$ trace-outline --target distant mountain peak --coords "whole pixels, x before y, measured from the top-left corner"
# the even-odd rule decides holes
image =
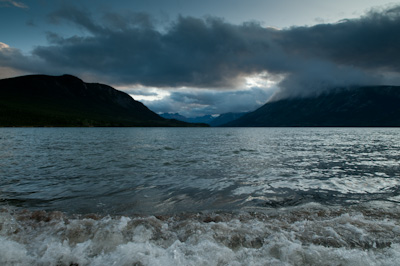
[[[174,119],[186,122],[193,123],[205,123],[210,125],[211,126],[215,127],[227,123],[244,115],[246,113],[235,113],[231,112],[229,113],[225,113],[218,115],[207,115],[195,117],[190,117],[190,118],[183,116],[178,113],[163,113],[159,115],[161,116],[168,119]]]

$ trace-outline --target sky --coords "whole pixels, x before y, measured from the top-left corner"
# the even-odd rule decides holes
[[[300,1],[288,0],[205,0],[201,1],[185,0],[68,0],[0,0],[0,78],[29,74],[46,74],[53,75],[72,74],[88,82],[104,83],[126,92],[158,113],[166,112],[177,113],[190,117],[231,112],[245,112],[254,110],[267,102],[290,97],[305,97],[318,94],[333,88],[366,85],[400,85],[400,2],[377,0],[304,0]]]

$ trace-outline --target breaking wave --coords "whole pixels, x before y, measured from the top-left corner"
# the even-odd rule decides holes
[[[393,203],[373,202],[366,205],[344,207],[326,207],[313,203],[294,208],[271,209],[263,212],[256,211],[197,213],[191,213],[157,216],[103,216],[88,214],[83,216],[69,215],[59,212],[32,211],[4,208],[0,211],[0,265],[175,265],[364,265],[395,265],[400,259],[400,209]]]

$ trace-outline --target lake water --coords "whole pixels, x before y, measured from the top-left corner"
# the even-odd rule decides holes
[[[388,128],[0,128],[0,265],[364,265],[397,265],[400,259],[400,129]]]

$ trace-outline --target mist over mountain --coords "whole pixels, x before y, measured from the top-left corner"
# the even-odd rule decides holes
[[[116,90],[110,86],[96,83],[86,83],[76,77],[69,75],[57,76],[31,75],[14,78],[0,80],[0,126],[194,126],[194,125],[175,120],[164,119],[150,110],[144,105],[123,92]]]
[[[294,97],[269,102],[253,112],[249,113],[234,121],[224,124],[224,126],[243,127],[340,127],[396,127],[400,126],[400,86],[368,86],[364,87],[331,90],[314,97]]]

